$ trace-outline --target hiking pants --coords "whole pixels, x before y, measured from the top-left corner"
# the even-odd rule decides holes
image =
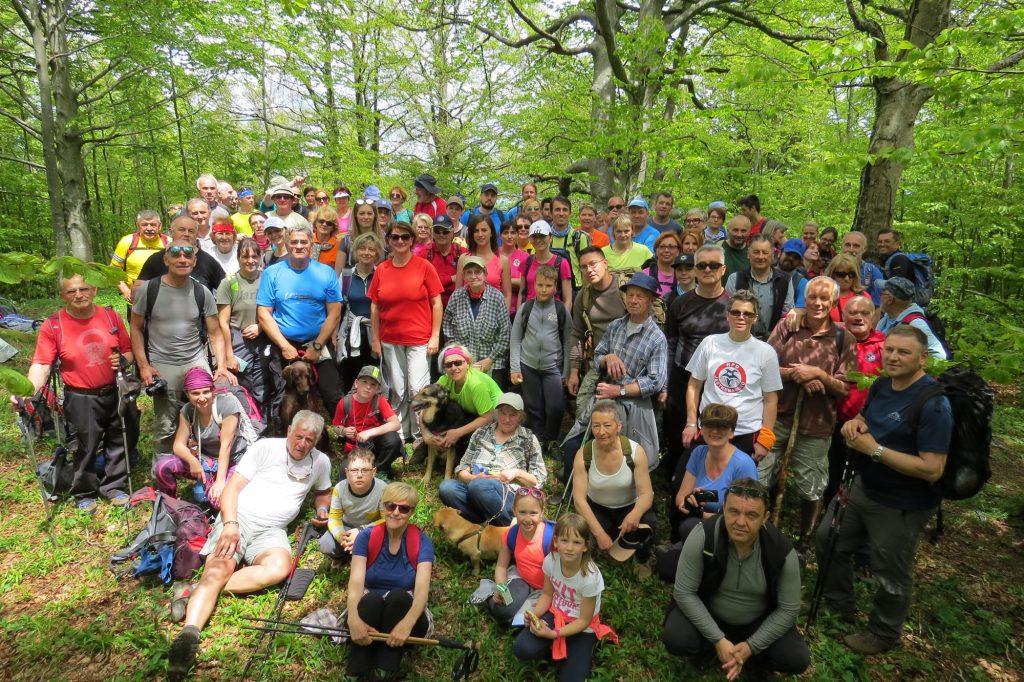
[[[869,547],[872,573],[878,585],[867,629],[886,642],[898,642],[909,609],[913,580],[914,558],[922,530],[935,512],[935,508],[909,511],[897,509],[874,502],[866,496],[861,480],[857,478],[852,485],[829,571],[825,578],[824,599],[833,609],[852,610],[855,602],[853,579],[853,555],[864,546]],[[837,511],[839,500],[834,500],[818,527],[816,540],[819,563],[825,554],[832,517]]]
[[[187,402],[183,389],[184,375],[192,367],[201,367],[212,372],[204,353],[191,361],[180,365],[150,360],[152,366],[157,370],[158,374],[167,384],[167,390],[153,395],[153,404],[156,426],[153,441],[154,452],[171,452],[178,426],[181,407]]]
[[[529,398],[525,403],[528,426],[542,444],[558,439],[565,410],[565,399],[561,373],[557,370],[541,371],[522,364],[521,369],[523,377],[523,394]]]
[[[65,386],[64,408],[66,417],[77,433],[77,448],[73,455],[74,477],[70,493],[77,499],[94,498],[99,494],[108,498],[118,492],[128,492],[127,465],[123,433],[117,410],[118,404],[118,394],[114,387],[106,395],[92,395],[78,392],[73,387]],[[101,476],[94,471],[94,455],[102,444],[106,464]]]
[[[566,657],[559,666],[557,677],[558,682],[576,682],[586,680],[590,675],[594,649],[597,643],[596,635],[589,632],[582,632],[565,638],[566,650]],[[550,659],[552,655],[552,640],[540,638],[532,634],[528,628],[524,628],[516,638],[513,647],[514,654],[521,660],[533,660]],[[541,617],[550,627],[554,628],[554,615],[549,611]]]
[[[370,627],[380,632],[389,633],[407,614],[413,603],[413,598],[408,592],[401,590],[392,590],[387,592],[369,591],[360,599],[358,606],[359,617]],[[370,674],[376,669],[388,672],[398,672],[402,657],[409,645],[398,647],[390,647],[384,642],[375,641],[367,647],[350,643],[346,673],[351,676],[360,676]],[[428,619],[425,611],[418,618],[411,631],[412,636],[423,637],[428,631]]]
[[[382,363],[386,378],[391,388],[389,401],[402,424],[401,435],[404,439],[412,437],[419,437],[419,427],[416,415],[411,408],[411,402],[418,391],[430,383],[430,365],[426,345],[410,346],[391,344],[382,344]]]
[[[274,393],[274,386],[270,376],[270,360],[269,349],[270,343],[266,336],[262,334],[253,339],[247,339],[243,337],[240,330],[232,328],[231,333],[232,350],[236,358],[247,363],[245,371],[238,373],[238,381],[248,392],[258,407],[265,424],[270,416],[271,398]]]
[[[588,497],[587,502],[601,527],[611,538],[616,539],[620,534],[619,527],[626,516],[634,510],[635,504],[630,504],[624,507],[614,508],[607,507],[594,502]],[[655,533],[658,523],[656,511],[656,506],[652,505],[641,517],[640,523],[648,524]],[[653,540],[653,534],[647,544],[639,548],[636,552],[637,559],[641,562],[646,561],[651,555]],[[591,539],[592,546],[597,547],[596,540]]]

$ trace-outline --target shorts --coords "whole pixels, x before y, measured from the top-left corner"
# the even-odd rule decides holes
[[[282,528],[269,528],[248,526],[243,519],[239,519],[240,540],[238,550],[234,555],[235,563],[253,564],[256,558],[265,552],[275,549],[283,549],[291,555],[291,547],[287,532]],[[223,528],[222,520],[219,516],[200,553],[204,557],[213,553]]]
[[[788,480],[794,483],[801,499],[812,501],[820,500],[828,481],[828,452],[832,437],[819,437],[797,434],[788,468]],[[758,464],[758,480],[770,489],[776,481],[777,469],[787,444],[791,428],[777,423],[774,429],[776,436],[776,444]]]

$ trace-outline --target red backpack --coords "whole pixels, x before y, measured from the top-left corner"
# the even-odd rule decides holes
[[[373,526],[370,532],[366,564],[367,568],[373,564],[381,552],[386,535],[385,523],[381,522]],[[413,524],[409,524],[408,530],[405,538],[407,558],[414,571],[418,565],[418,560],[421,537],[421,531],[419,527]]]

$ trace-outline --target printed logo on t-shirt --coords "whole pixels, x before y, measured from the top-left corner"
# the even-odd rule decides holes
[[[737,363],[733,362],[726,362],[721,365],[715,370],[714,377],[716,387],[721,391],[727,393],[738,393],[745,388],[747,379],[743,367]]]
[[[887,417],[890,421],[899,422],[903,422],[899,411],[893,411],[888,414]]]
[[[576,590],[555,577],[550,578],[553,589],[553,607],[558,610],[568,615],[578,613],[580,606],[580,600]]]
[[[110,347],[108,343],[109,335],[98,330],[90,328],[85,330],[79,337],[78,342],[82,349],[87,360],[86,367],[95,367],[109,364]]]
[[[870,352],[865,355],[865,360],[870,363],[875,363],[878,358],[877,354],[873,352]]]

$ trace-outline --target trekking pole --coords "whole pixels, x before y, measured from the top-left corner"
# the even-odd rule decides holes
[[[842,482],[832,504],[836,505],[830,522],[829,531],[825,551],[819,562],[816,579],[810,602],[807,620],[808,627],[812,627],[815,622],[825,590],[825,581],[832,563],[842,522],[849,502],[849,493],[856,475],[850,459],[848,455],[844,465]]]
[[[118,346],[113,346],[112,352],[118,354],[119,359],[116,374],[116,382],[118,397],[118,404],[117,409],[119,416],[122,434],[123,444],[123,455],[125,462],[128,485],[128,494],[134,493],[134,487],[132,481],[132,477],[127,427],[126,423],[125,414],[128,408],[126,397],[123,392],[125,360],[124,356],[120,354]]]
[[[56,507],[48,502],[48,495],[42,479],[38,474],[39,464],[34,447],[34,439],[31,432],[30,419],[24,401],[21,397],[16,397],[17,409],[18,416],[16,421],[20,431],[26,443],[33,475],[36,479],[39,487],[46,520],[47,531],[51,540],[55,545],[55,540],[52,530],[52,521]]]
[[[274,606],[273,617],[268,622],[279,621],[286,600],[300,600],[308,588],[313,575],[313,569],[298,569],[298,564],[309,541],[317,535],[317,530],[311,522],[306,522],[302,528],[296,551],[289,574],[282,586]],[[268,631],[278,635],[277,627],[264,630],[259,636],[247,661],[241,677],[242,682],[247,679],[249,671],[259,654],[259,666],[263,666],[269,658],[272,639],[267,641],[267,645],[263,648],[263,643]],[[297,589],[293,589],[293,580],[298,572],[301,580],[296,585]],[[264,649],[260,656],[261,648]]]
[[[777,483],[777,491],[771,518],[772,524],[778,527],[785,490],[789,462],[794,448],[797,436],[802,407],[806,391],[801,387],[797,398],[792,425],[784,452],[780,462],[780,466]]]
[[[566,506],[567,511],[571,508],[573,503],[572,498],[572,484],[574,472],[574,465],[570,470],[565,485],[561,500],[556,509],[555,519],[560,516],[563,504]],[[585,445],[591,433],[591,422],[589,419],[583,435],[583,439],[580,444],[580,449]],[[572,454],[574,460],[576,452]]]

